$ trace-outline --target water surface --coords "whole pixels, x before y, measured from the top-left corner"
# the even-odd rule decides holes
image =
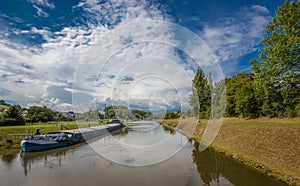
[[[248,185],[284,185],[284,184],[265,176],[241,164],[222,154],[210,149],[200,152],[196,143],[190,141],[179,133],[157,124],[143,123],[133,124],[111,135],[94,140],[87,144],[83,143],[70,147],[30,153],[14,153],[0,157],[0,175],[1,185],[78,185],[82,186],[95,185],[120,185],[124,186],[141,185]],[[147,166],[141,165],[145,159]],[[159,157],[163,159],[162,161],[156,161]],[[133,149],[126,150],[128,146]],[[135,153],[136,148],[140,149]]]

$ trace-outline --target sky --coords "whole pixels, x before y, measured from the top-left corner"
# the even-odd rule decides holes
[[[191,90],[193,77],[200,67],[207,74],[211,74],[214,83],[243,71],[251,71],[249,61],[257,56],[262,49],[261,42],[265,35],[265,26],[275,15],[277,9],[285,0],[162,0],[152,1],[126,0],[109,0],[105,1],[87,0],[54,0],[1,0],[0,12],[0,99],[12,104],[19,104],[24,107],[35,105],[44,105],[53,109],[62,111],[71,110],[81,112],[87,109],[97,108],[101,110],[108,105],[124,105],[130,108],[154,111],[185,109],[189,108],[189,97]]]

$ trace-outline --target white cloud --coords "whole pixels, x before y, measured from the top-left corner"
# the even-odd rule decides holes
[[[35,5],[32,6],[37,10],[37,12],[38,16],[45,17],[49,17],[49,14],[47,12],[43,11],[43,9]]]
[[[251,8],[252,9],[258,12],[265,13],[263,14],[268,14],[269,12],[269,11],[266,7],[259,5],[252,5]]]
[[[50,2],[47,0],[27,0],[28,2],[36,5],[52,9],[56,7],[55,6],[52,2]]]
[[[221,62],[228,62],[236,60],[242,56],[246,54],[251,53],[258,50],[261,41],[265,35],[265,26],[271,19],[268,9],[266,7],[258,5],[254,5],[249,7],[244,7],[232,17],[225,17],[217,21],[217,23],[208,23],[204,24],[204,28],[200,34],[203,38],[213,50],[218,57]],[[234,65],[231,67],[235,68]]]
[[[33,104],[46,105],[55,109],[63,109],[70,108],[71,98],[65,98],[73,93],[74,108],[83,110],[93,104],[95,100],[102,102],[111,100],[118,104],[131,102],[140,107],[148,106],[153,110],[163,108],[167,105],[171,108],[178,107],[181,103],[184,108],[188,107],[189,97],[191,86],[191,80],[200,64],[208,72],[216,62],[211,52],[203,42],[196,42],[198,38],[181,28],[163,21],[168,16],[162,15],[156,6],[144,1],[113,1],[99,4],[89,0],[79,3],[74,9],[79,8],[84,9],[92,19],[96,19],[96,24],[89,23],[88,26],[67,27],[52,33],[49,28],[36,29],[33,25],[30,30],[15,30],[15,34],[39,34],[47,41],[40,46],[30,46],[12,42],[6,39],[0,39],[0,70],[1,78],[0,87],[6,88],[0,94],[5,95],[5,99],[29,106]],[[35,6],[51,8],[56,7],[47,1],[30,1]],[[224,36],[215,29],[210,28],[217,35]],[[208,39],[214,36],[207,35]],[[234,39],[231,43],[235,43]]]
[[[27,2],[31,3],[34,9],[35,8],[37,12],[37,14],[38,16],[43,17],[49,17],[49,14],[43,9],[47,8],[50,9],[54,9],[55,7],[55,5],[51,2],[50,2],[47,0],[27,0]]]

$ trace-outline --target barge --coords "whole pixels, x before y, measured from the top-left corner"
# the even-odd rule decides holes
[[[22,151],[26,152],[33,151],[38,151],[51,149],[56,148],[64,147],[76,144],[94,138],[106,135],[107,134],[116,130],[123,128],[125,126],[121,123],[115,123],[117,124],[112,124],[93,127],[88,128],[84,128],[72,130],[66,130],[58,132],[53,132],[47,133],[43,135],[35,135],[28,139],[25,139],[21,141],[21,147]]]

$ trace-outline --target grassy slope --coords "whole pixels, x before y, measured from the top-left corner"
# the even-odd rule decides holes
[[[212,145],[212,147],[224,153],[229,155],[238,160],[270,176],[272,176],[290,184],[300,185],[300,118],[292,119],[261,119],[249,120],[234,118],[226,118],[215,140]],[[198,124],[194,134],[196,139],[200,140],[206,125],[207,121],[201,120]],[[175,127],[178,120],[166,120],[162,123]]]
[[[7,110],[9,107],[10,106],[4,105],[0,105],[0,109],[3,110]]]

